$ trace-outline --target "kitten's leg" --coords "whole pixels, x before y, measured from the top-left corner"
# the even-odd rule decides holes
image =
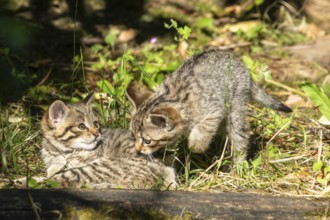
[[[240,164],[242,164],[245,159],[246,159],[249,141],[249,137],[247,131],[248,127],[248,123],[246,121],[246,116],[248,108],[247,109],[247,104],[245,104],[244,100],[238,100],[237,102],[233,101],[231,109],[228,116],[227,123],[227,132],[229,136],[230,141],[234,148],[234,160],[238,162]]]
[[[205,119],[194,127],[191,131],[189,135],[188,142],[188,146],[193,152],[197,153],[201,153],[205,151],[208,147],[213,137],[216,135],[219,125],[224,117],[215,116],[217,117],[209,117]]]
[[[52,176],[51,178],[60,184],[60,187],[67,188],[79,188],[83,186],[84,184],[83,178],[75,169],[72,169],[68,170],[64,170]]]

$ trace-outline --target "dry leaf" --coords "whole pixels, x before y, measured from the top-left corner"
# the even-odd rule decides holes
[[[330,126],[330,122],[325,116],[321,116],[321,117],[318,121],[319,123],[326,126]]]
[[[125,43],[132,40],[136,37],[137,33],[138,32],[134,29],[129,29],[125,30],[121,31],[121,32],[118,37],[118,42],[123,43]]]
[[[313,38],[311,39],[316,39],[318,37],[325,36],[325,31],[323,30],[313,23],[307,23],[303,22],[298,28],[298,30],[304,34],[308,37]]]
[[[304,106],[304,102],[305,104],[306,102],[300,95],[290,94],[285,102],[286,105],[290,107],[298,106],[302,107],[300,106]]]
[[[250,21],[244,21],[234,24],[227,24],[225,27],[225,29],[230,31],[231,32],[235,32],[239,31],[246,32],[259,25],[260,25],[261,22],[256,20],[252,20]]]
[[[21,117],[13,116],[9,116],[8,122],[9,121],[11,123],[18,123],[22,121],[23,119]]]

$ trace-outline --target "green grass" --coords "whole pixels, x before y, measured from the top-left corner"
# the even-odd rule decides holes
[[[2,185],[9,186],[11,185],[11,181],[18,177],[27,176],[31,176],[44,173],[44,169],[39,155],[41,138],[39,123],[39,119],[32,117],[28,111],[24,110],[23,106],[18,103],[1,109],[0,129],[1,141],[0,149],[1,157],[1,172],[5,177],[0,183]]]

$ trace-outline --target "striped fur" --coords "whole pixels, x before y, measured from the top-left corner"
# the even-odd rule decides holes
[[[60,183],[63,187],[78,187],[87,186],[93,188],[112,188],[116,187],[131,188],[149,188],[157,186],[176,186],[175,173],[173,169],[164,165],[163,163],[157,160],[147,160],[145,156],[138,154],[134,147],[134,140],[130,131],[121,129],[105,129],[101,130],[97,122],[98,118],[91,106],[90,99],[84,102],[76,104],[65,104],[60,101],[55,101],[50,107],[42,119],[41,126],[43,134],[42,149],[41,154],[47,168],[47,177],[55,180]]]
[[[198,153],[205,151],[218,130],[220,124],[223,120],[226,125],[226,131],[236,152],[240,151],[239,162],[245,159],[248,146],[247,124],[245,120],[247,112],[248,103],[251,98],[257,102],[267,107],[277,110],[287,112],[292,110],[267,94],[253,82],[248,71],[244,66],[242,62],[231,53],[218,50],[212,50],[194,56],[186,61],[182,66],[169,76],[165,80],[154,93],[135,83],[127,90],[127,96],[135,108],[133,112],[130,127],[136,139],[136,149],[142,153],[147,154],[153,153],[160,148],[172,143],[179,137],[183,135],[187,135],[189,148],[193,151]]]

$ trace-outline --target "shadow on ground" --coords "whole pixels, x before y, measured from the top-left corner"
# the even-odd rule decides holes
[[[47,83],[68,83],[81,78],[81,71],[78,71],[73,77],[73,57],[80,53],[80,47],[90,46],[83,41],[85,37],[92,39],[100,39],[103,44],[104,32],[108,31],[110,25],[119,25],[127,28],[133,28],[139,30],[137,35],[134,40],[139,43],[156,35],[161,35],[166,32],[163,27],[164,21],[162,18],[156,18],[147,24],[142,21],[141,17],[144,13],[144,0],[133,1],[125,0],[116,0],[112,1],[98,0],[87,1],[83,0],[76,1],[62,0],[55,1],[51,0],[32,0],[18,1],[14,3],[7,0],[0,0],[0,4],[4,6],[0,12],[0,29],[7,30],[0,33],[0,68],[2,73],[0,75],[0,103],[4,104],[8,102],[19,101],[28,91],[28,90],[38,84],[43,83],[47,80]]]

